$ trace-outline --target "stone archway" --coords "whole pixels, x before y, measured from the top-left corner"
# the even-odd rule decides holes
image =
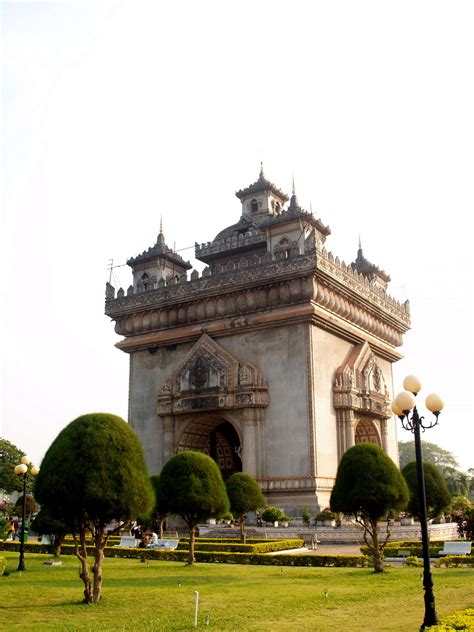
[[[387,451],[387,420],[391,415],[389,407],[390,399],[383,372],[377,360],[368,343],[364,342],[353,347],[344,363],[336,371],[333,389],[333,402],[336,413],[338,446],[338,456],[340,461],[345,451],[357,443],[368,442],[375,443]]]
[[[268,404],[268,387],[256,366],[241,362],[207,335],[203,334],[174,372],[166,378],[159,390],[157,412],[161,420],[163,431],[163,463],[179,450],[192,449],[208,453],[219,463],[225,478],[230,472],[243,470],[254,476],[259,476],[265,468],[259,450],[259,427],[264,417],[264,410]]]
[[[190,422],[186,427],[179,440],[177,452],[182,452],[188,450],[193,450],[205,453],[210,456],[218,465],[224,480],[225,480],[234,473],[242,471],[241,444],[240,437],[232,424],[226,420],[220,420],[216,421],[203,419],[197,419]]]
[[[382,448],[379,434],[375,425],[371,420],[367,419],[360,419],[357,423],[355,429],[355,437],[354,435],[355,444],[366,443],[373,443]]]

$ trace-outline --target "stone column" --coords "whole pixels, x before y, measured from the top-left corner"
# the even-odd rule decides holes
[[[381,419],[380,422],[381,440],[382,444],[382,448],[387,454],[388,446],[388,433],[387,420],[385,419]]]
[[[338,457],[338,461],[340,461],[344,453],[346,448],[345,427],[345,422],[343,412],[340,408],[336,410],[337,428],[337,443]]]
[[[257,461],[256,428],[257,422],[256,409],[250,408],[245,408],[243,411],[243,435],[242,458],[242,466],[243,472],[247,473],[254,477],[257,475]]]
[[[170,415],[162,416],[163,432],[163,465],[174,455],[175,451],[175,429],[174,416]]]
[[[352,419],[346,421],[345,427],[346,447],[346,451],[355,445],[355,423],[353,411],[349,411],[351,414]]]

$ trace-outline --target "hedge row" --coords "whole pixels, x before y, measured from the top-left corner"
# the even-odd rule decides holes
[[[224,552],[261,553],[299,548],[304,546],[304,540],[300,539],[290,539],[262,540],[264,539],[248,540],[245,545],[234,539],[229,539],[197,538],[195,541],[195,550],[205,551]],[[189,546],[189,538],[179,538],[178,550],[187,550]],[[121,538],[111,537],[108,541],[107,546],[112,547],[119,544]],[[74,542],[72,537],[68,537],[64,539],[63,547],[69,545],[73,546]],[[92,539],[88,538],[86,542],[89,547],[93,545]]]
[[[331,567],[356,567],[361,568],[371,566],[368,558],[364,556],[350,555],[295,555],[287,554],[275,555],[252,553],[235,553],[195,551],[195,558],[197,562],[208,563],[246,564],[258,565]],[[188,557],[188,551],[161,551],[149,549],[106,547],[104,552],[106,557],[149,560],[176,561],[186,561]],[[51,546],[36,543],[27,543],[27,551],[33,553],[51,553]],[[19,543],[4,543],[0,546],[4,550],[19,551]],[[63,555],[74,555],[74,545],[63,545],[61,551]],[[93,547],[88,545],[87,550],[88,554],[93,555]]]
[[[243,564],[283,566],[307,566],[320,567],[324,566],[335,567],[366,567],[370,565],[368,558],[363,556],[339,555],[334,556],[326,555],[299,555],[284,554],[278,555],[243,553],[210,552],[196,551],[195,558],[197,562],[210,563]],[[106,556],[129,558],[138,558],[146,560],[168,560],[183,561],[187,560],[188,553],[184,551],[164,551],[132,549],[110,549],[106,552]]]
[[[474,556],[459,556],[453,555],[440,558],[436,561],[436,567],[440,567],[444,566],[447,568],[454,566],[455,567],[463,566],[474,567]]]
[[[224,538],[211,538],[199,537],[195,539],[195,543],[215,543],[222,544],[226,543],[235,544],[240,544],[240,537]],[[247,538],[247,544],[256,544],[281,541],[278,539]],[[115,536],[109,536],[108,541],[108,545],[113,546],[120,543],[121,537],[113,535]],[[66,536],[63,543],[69,544],[67,543],[73,544],[74,540],[72,536]],[[178,539],[180,543],[189,543],[189,537],[182,537]],[[92,545],[93,541],[91,537],[86,538],[86,543]],[[164,538],[167,539],[176,539],[174,538]]]
[[[289,540],[268,541],[255,544],[253,543],[244,544],[226,543],[204,542],[197,540],[195,546],[195,551],[246,553],[263,553],[300,548],[304,545],[304,540],[296,539],[287,539]],[[187,550],[189,546],[188,542],[179,541],[178,550]]]
[[[423,555],[423,549],[421,543],[417,541],[417,543],[401,546],[394,546],[391,544],[384,547],[384,557],[404,557],[407,555],[412,555],[422,557]],[[440,552],[443,548],[444,543],[436,544],[432,543],[429,548],[430,557],[438,557]],[[365,555],[369,555],[370,553],[368,546],[363,546],[360,550]],[[474,551],[472,551],[470,556],[474,556]],[[399,551],[404,551],[404,554],[400,554]]]
[[[408,555],[421,557],[423,554],[422,544],[418,543],[415,545],[410,545],[401,547],[386,546],[384,549],[384,557],[405,557]],[[430,556],[437,557],[442,547],[438,547],[430,546],[429,548]],[[367,555],[371,554],[370,553],[369,549],[366,545],[360,548],[362,554]],[[401,550],[407,553],[401,554],[398,552]]]
[[[443,618],[440,624],[425,629],[431,632],[448,632],[454,630],[474,630],[474,609],[470,608],[453,614]]]

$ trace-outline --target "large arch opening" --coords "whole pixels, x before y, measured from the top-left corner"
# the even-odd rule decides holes
[[[190,422],[181,436],[178,447],[178,452],[182,452],[188,450],[192,450],[202,452],[210,456],[217,464],[224,480],[230,477],[233,473],[242,471],[241,445],[239,436],[233,425],[229,422],[225,420],[212,420],[200,419],[202,420]]]
[[[381,448],[381,443],[379,434],[376,428],[374,423],[370,420],[366,419],[362,419],[358,421],[355,431],[355,444],[366,443],[372,443],[377,445]]]

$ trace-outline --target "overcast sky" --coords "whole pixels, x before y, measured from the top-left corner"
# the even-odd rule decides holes
[[[117,266],[155,243],[162,214],[166,243],[180,250],[208,240],[240,217],[240,204],[234,193],[257,179],[261,159],[268,178],[288,193],[294,175],[299,202],[332,228],[326,247],[348,263],[356,259],[359,234],[366,257],[391,275],[390,295],[411,302],[412,326],[402,350],[406,358],[394,367],[396,392],[407,373],[417,373],[425,385],[422,396],[437,390],[447,403],[438,426],[423,437],[453,452],[464,468],[473,467],[472,231],[474,155],[474,4],[470,1],[247,1],[231,2],[185,0],[181,2],[2,2],[3,201],[2,206],[2,435],[39,462],[48,446],[64,426],[80,414],[104,410],[127,418],[128,356],[113,347],[119,339],[103,311],[109,259]],[[132,278],[127,267],[114,268],[113,285],[128,287]],[[180,253],[194,264],[192,247]],[[411,434],[399,429],[399,439],[410,440]]]

